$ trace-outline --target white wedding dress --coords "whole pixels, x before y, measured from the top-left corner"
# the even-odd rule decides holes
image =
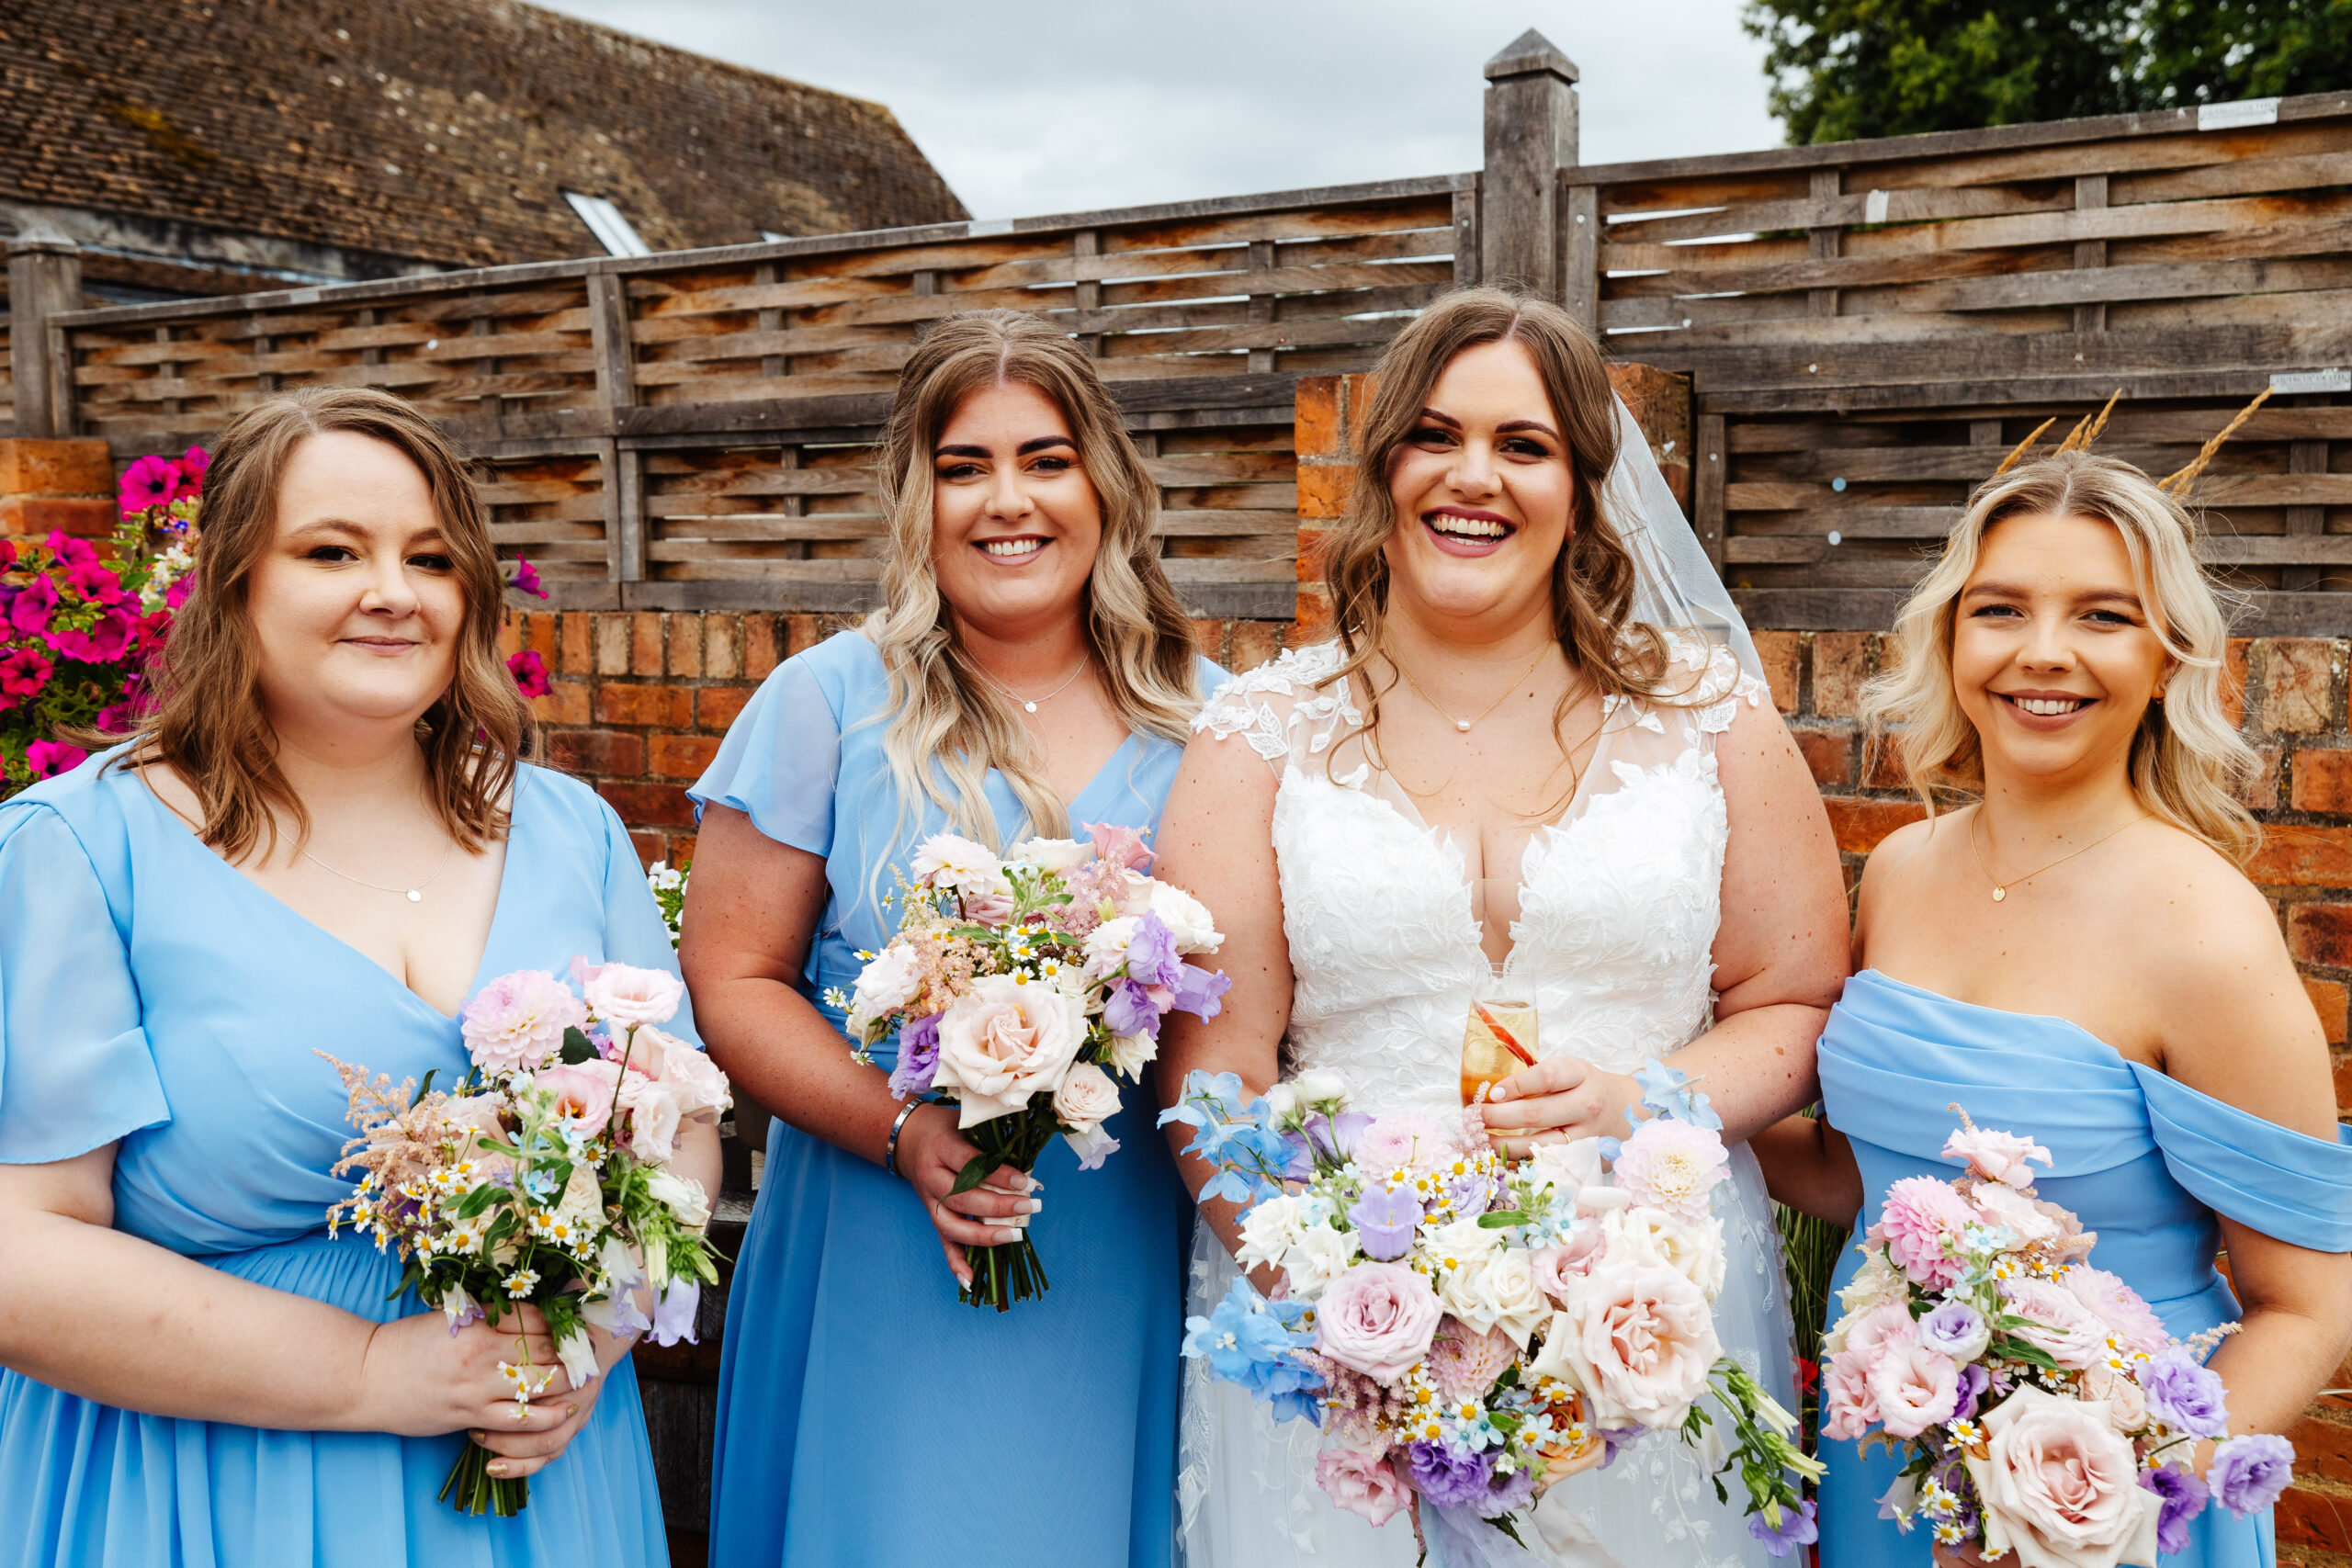
[[[1195,729],[1244,739],[1281,777],[1272,824],[1295,987],[1283,1072],[1333,1068],[1347,1078],[1354,1109],[1458,1119],[1460,1047],[1469,1001],[1511,997],[1537,1004],[1543,1057],[1575,1055],[1621,1074],[1678,1049],[1706,1028],[1728,818],[1712,747],[1742,704],[1760,703],[1765,690],[1722,647],[1675,639],[1679,668],[1702,678],[1689,706],[1611,699],[1595,752],[1561,818],[1532,832],[1520,859],[1514,944],[1498,976],[1482,950],[1464,848],[1423,823],[1408,795],[1349,740],[1362,722],[1346,681],[1320,686],[1341,664],[1336,643],[1298,650],[1229,682],[1196,718]],[[1416,1538],[1402,1515],[1378,1529],[1331,1505],[1313,1481],[1318,1432],[1303,1420],[1276,1425],[1265,1404],[1186,1362],[1179,1478],[1180,1540],[1187,1568],[1411,1568]],[[1544,1495],[1527,1544],[1544,1560],[1590,1568],[1702,1568],[1773,1562],[1743,1526],[1744,1490],[1730,1477],[1731,1506],[1717,1503],[1709,1457],[1660,1432]],[[1744,1145],[1733,1149],[1734,1179],[1717,1191],[1730,1263],[1716,1321],[1724,1347],[1788,1408],[1794,1408],[1792,1327],[1772,1214],[1756,1160]],[[1238,1272],[1214,1230],[1196,1226],[1187,1310],[1206,1314]]]

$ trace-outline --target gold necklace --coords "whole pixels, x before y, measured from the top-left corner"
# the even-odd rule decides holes
[[[2151,814],[2143,813],[2100,838],[2005,884],[1999,881],[1989,869],[1976,842],[1976,825],[1981,817],[1981,806],[1972,818],[1970,834],[1972,853],[1983,872],[1993,885],[1992,900],[1997,903],[2005,900],[2008,887],[2019,885],[2064,862],[2093,849],[2141,821],[2147,820]]]
[[[454,850],[454,840],[452,840],[434,872],[421,883],[406,887],[379,885],[353,875],[327,863],[304,847],[300,847],[300,853],[314,863],[346,881],[381,892],[402,894],[412,904],[423,901],[423,888],[430,886],[446,867]]]
[[[1548,643],[1538,649],[1535,657],[1519,678],[1485,709],[1472,718],[1459,718],[1449,713],[1414,679],[1409,670],[1384,649],[1383,654],[1415,691],[1432,709],[1452,721],[1458,732],[1466,733],[1494,711],[1523,684],[1553,645]]]
[[[1091,665],[1091,654],[1081,659],[1079,666],[1054,690],[1036,699],[1024,699],[975,661],[975,668],[979,668],[979,673],[1006,695],[1021,705],[1026,713],[1036,714],[1040,703],[1050,700],[1072,684]]]

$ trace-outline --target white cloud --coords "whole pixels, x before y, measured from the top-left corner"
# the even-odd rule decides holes
[[[1740,0],[1202,0],[1071,4],[1045,0],[879,0],[865,5],[791,0],[550,0],[558,9],[679,47],[888,105],[978,217],[1025,216],[1461,171],[1481,164],[1483,62],[1532,24],[1579,63],[1582,157],[1591,163],[1738,151],[1778,143],[1781,130],[1766,111],[1761,45],[1739,30]]]

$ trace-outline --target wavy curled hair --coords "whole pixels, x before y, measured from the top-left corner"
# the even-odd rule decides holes
[[[1615,396],[1593,338],[1561,309],[1541,299],[1483,287],[1445,295],[1394,339],[1379,360],[1346,513],[1323,542],[1322,570],[1344,659],[1331,682],[1361,672],[1381,649],[1390,587],[1386,548],[1401,524],[1390,488],[1390,473],[1445,369],[1464,351],[1489,344],[1516,343],[1530,355],[1561,429],[1573,483],[1569,536],[1550,568],[1555,635],[1572,667],[1600,694],[1670,702],[1682,694],[1660,689],[1670,665],[1661,631],[1633,618],[1637,569],[1606,503],[1607,479],[1620,453]],[[1379,693],[1373,692],[1365,704],[1363,738],[1369,748],[1379,719]],[[1555,733],[1559,735],[1581,692],[1573,683],[1554,712]]]
[[[989,768],[1000,771],[1023,807],[1031,832],[1057,837],[1069,831],[1066,809],[1043,773],[1011,700],[981,673],[956,637],[950,607],[939,592],[933,558],[935,447],[955,411],[974,392],[1007,383],[1028,386],[1053,401],[1068,423],[1102,513],[1102,539],[1080,606],[1087,645],[1102,672],[1112,704],[1130,729],[1182,744],[1200,701],[1190,620],[1160,565],[1157,549],[1159,491],[1094,367],[1071,338],[1034,314],[994,309],[945,317],[924,338],[903,368],[876,466],[889,535],[881,576],[884,604],[863,623],[888,671],[891,712],[883,746],[902,804],[927,797],[957,831],[995,846],[1002,842],[984,786]]]
[[[156,699],[117,765],[169,764],[191,788],[203,812],[202,840],[235,862],[266,840],[274,853],[281,818],[290,820],[297,845],[308,840],[309,817],[277,764],[277,739],[262,702],[260,649],[251,617],[250,581],[254,566],[277,537],[279,492],[289,463],[303,441],[331,432],[351,432],[395,447],[423,473],[465,606],[452,680],[418,724],[429,797],[445,829],[469,852],[505,834],[506,805],[518,761],[535,750],[537,734],[529,710],[497,650],[503,584],[481,502],[461,459],[439,431],[408,403],[385,392],[363,389],[309,389],[269,398],[236,419],[220,435],[207,473],[193,589],[175,619],[155,679]]]
[[[2258,773],[2258,759],[2227,718],[2221,692],[2229,622],[2221,593],[2195,557],[2195,524],[2179,502],[2130,463],[2075,450],[2024,464],[1981,485],[1949,536],[1942,555],[1905,605],[1896,622],[1901,664],[1866,685],[1860,710],[1878,744],[1890,741],[1910,784],[1934,814],[1941,797],[1982,791],[1982,739],[1957,701],[1951,659],[1959,600],[1981,557],[1988,531],[2007,519],[2027,515],[2078,516],[2106,522],[2120,534],[2152,629],[2177,667],[2143,715],[2128,761],[2131,785],[2144,807],[2243,864],[2259,842],[2259,827],[2234,793]]]

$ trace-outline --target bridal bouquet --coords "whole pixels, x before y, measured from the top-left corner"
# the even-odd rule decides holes
[[[1279,1269],[1283,1282],[1270,1299],[1240,1277],[1208,1316],[1190,1318],[1182,1352],[1269,1401],[1279,1416],[1304,1416],[1324,1427],[1316,1479],[1336,1504],[1382,1526],[1418,1500],[1416,1531],[1432,1524],[1474,1561],[1497,1560],[1478,1519],[1519,1542],[1519,1517],[1551,1483],[1600,1465],[1647,1432],[1673,1429],[1695,1447],[1715,1420],[1701,1400],[1712,1393],[1735,1438],[1718,1476],[1736,1466],[1749,1498],[1749,1529],[1779,1556],[1815,1538],[1814,1509],[1792,1477],[1820,1473],[1789,1438],[1796,1421],[1720,1349],[1712,1310],[1726,1272],[1724,1234],[1709,1205],[1729,1162],[1711,1115],[1680,1074],[1655,1063],[1643,1076],[1650,1115],[1627,1137],[1539,1146],[1532,1159],[1513,1165],[1489,1141],[1475,1109],[1455,1130],[1419,1115],[1351,1112],[1339,1075],[1313,1071],[1248,1103],[1237,1076],[1192,1074],[1182,1100],[1162,1117],[1197,1129],[1189,1149],[1219,1169],[1202,1195],[1242,1202],[1240,1265]]]
[[[852,995],[830,994],[865,1063],[874,1045],[898,1033],[892,1092],[956,1104],[959,1125],[980,1151],[962,1170],[951,1192],[970,1191],[1000,1165],[1028,1171],[1057,1133],[1079,1154],[1081,1168],[1097,1168],[1119,1145],[1103,1129],[1122,1105],[1114,1073],[1134,1081],[1155,1057],[1160,1021],[1175,1009],[1212,1018],[1229,981],[1184,959],[1215,952],[1222,941],[1206,908],[1183,890],[1143,874],[1152,857],[1136,829],[1090,825],[1090,840],[1028,839],[1002,858],[967,838],[940,833],[919,846],[910,884],[900,878],[901,928],[879,953],[867,954]],[[1037,1254],[1025,1235],[1020,1242],[967,1250],[974,1282],[959,1297],[1003,1310],[1048,1288]]]
[[[1988,1557],[2014,1551],[2021,1568],[2154,1568],[2159,1553],[2186,1550],[2190,1521],[2213,1501],[2241,1518],[2268,1508],[2290,1480],[2293,1451],[2285,1438],[2264,1434],[2229,1438],[2223,1383],[2202,1361],[2235,1324],[2175,1341],[2145,1302],[2119,1278],[2083,1262],[2097,1240],[2067,1210],[2036,1198],[2030,1162],[2052,1163],[2049,1150],[2019,1135],[1976,1127],[1965,1117],[1941,1152],[1969,1168],[1949,1183],[1924,1175],[1894,1182],[1862,1245],[1866,1263],[1840,1296],[1845,1312],[1824,1342],[1824,1436],[1856,1440],[1871,1432],[1909,1459],[1883,1504],[1905,1531],[1924,1518],[1943,1546],[1980,1542]],[[2188,1467],[2187,1451],[2205,1438],[2220,1439],[2203,1481]]]
[[[448,1091],[390,1079],[332,1058],[349,1097],[348,1118],[359,1130],[334,1171],[363,1173],[351,1196],[329,1209],[330,1234],[346,1223],[405,1261],[403,1283],[458,1326],[483,1319],[494,1326],[523,1303],[540,1310],[574,1388],[598,1375],[591,1325],[613,1336],[649,1331],[660,1345],[691,1337],[702,1284],[718,1281],[706,1228],[711,1210],[700,1184],[670,1169],[683,1119],[715,1121],[730,1100],[727,1080],[702,1052],[657,1028],[677,1011],[684,987],[669,972],[574,961],[571,970],[583,996],[546,971],[519,971],[492,980],[464,1006],[460,1022],[471,1066]],[[488,1450],[469,1442],[439,1495],[465,1512],[514,1516],[527,1504],[527,1481],[491,1477]],[[501,1367],[521,1411],[553,1381],[553,1370],[534,1366],[526,1349]],[[651,1293],[650,1320],[639,1303],[640,1289]]]

